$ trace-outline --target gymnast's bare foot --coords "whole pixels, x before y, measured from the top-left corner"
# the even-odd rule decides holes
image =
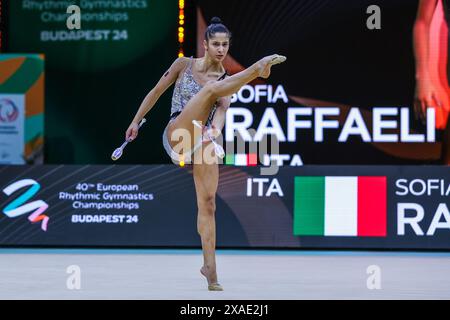
[[[270,56],[265,57],[258,62],[259,76],[263,78],[267,78],[270,76],[271,68],[274,65],[282,63],[288,59],[284,56],[278,55],[279,54],[275,54]]]
[[[217,282],[217,275],[216,270],[212,268],[204,265],[200,270],[201,274],[206,277],[208,284],[208,290],[211,291],[223,291],[223,289],[221,285]]]

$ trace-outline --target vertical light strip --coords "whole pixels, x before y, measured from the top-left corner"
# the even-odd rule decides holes
[[[184,12],[185,4],[185,0],[179,0],[179,17],[178,22],[179,20],[178,29],[178,36],[179,48],[178,57],[183,57],[184,55],[184,48],[183,48],[185,32],[185,26],[184,28],[185,22],[185,16]]]

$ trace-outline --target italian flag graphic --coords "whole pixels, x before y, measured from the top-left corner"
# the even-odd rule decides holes
[[[339,236],[385,237],[387,232],[386,221],[387,210],[386,189],[386,177],[379,177],[362,176],[358,177],[295,177],[294,185],[294,235]]]
[[[225,157],[225,165],[244,166],[257,166],[258,161],[257,158],[257,154],[251,154],[227,154]]]

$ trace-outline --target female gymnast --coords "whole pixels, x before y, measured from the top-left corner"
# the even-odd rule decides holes
[[[201,238],[204,262],[200,272],[207,280],[209,291],[223,291],[222,287],[218,282],[215,254],[216,239],[215,220],[215,200],[219,176],[218,164],[204,161],[198,161],[198,152],[203,157],[199,150],[206,150],[211,141],[205,138],[195,139],[196,135],[193,120],[205,125],[203,135],[218,137],[221,133],[225,119],[225,113],[230,104],[231,95],[236,92],[244,85],[259,77],[268,78],[271,70],[271,66],[284,62],[286,57],[278,55],[273,55],[265,57],[244,70],[228,77],[222,64],[228,52],[231,38],[231,33],[218,17],[214,17],[206,31],[203,43],[205,51],[204,56],[196,59],[190,58],[178,58],[144,99],[132,122],[126,132],[126,138],[129,142],[138,136],[138,124],[155,104],[160,96],[175,82],[170,119],[163,133],[163,144],[166,151],[174,163],[178,164],[182,161],[189,162],[194,154],[193,175],[196,192],[198,210],[197,225],[197,230]],[[188,138],[183,138],[183,145],[188,141],[188,148],[177,149],[179,136],[177,132],[187,133]],[[199,145],[204,147],[197,151]]]
[[[414,52],[416,60],[416,87],[414,107],[416,116],[425,121],[427,108],[434,107],[436,111],[436,124],[437,128],[443,130],[441,160],[443,164],[450,165],[450,122],[449,118],[450,106],[450,61],[449,57],[450,51],[450,32],[447,30],[447,46],[441,46],[438,50],[442,58],[437,61],[437,70],[431,70],[431,59],[437,57],[431,57],[430,52],[431,25],[438,1],[442,1],[444,12],[445,22],[450,28],[450,1],[446,0],[420,0],[418,11],[414,27]],[[441,25],[438,32],[444,32]]]

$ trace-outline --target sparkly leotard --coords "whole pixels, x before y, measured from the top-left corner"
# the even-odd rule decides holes
[[[172,102],[170,119],[169,123],[177,117],[182,111],[190,99],[202,89],[202,86],[195,80],[192,72],[193,58],[191,57],[189,65],[184,72],[180,80],[176,82],[172,98]],[[167,133],[167,125],[163,135],[163,144],[166,151],[170,157],[174,160],[178,159],[178,154],[172,150],[168,140]],[[215,103],[207,119],[206,126],[209,126],[212,122],[217,107],[217,103]],[[218,80],[222,80],[227,75],[226,71]],[[196,150],[194,149],[192,153]]]

